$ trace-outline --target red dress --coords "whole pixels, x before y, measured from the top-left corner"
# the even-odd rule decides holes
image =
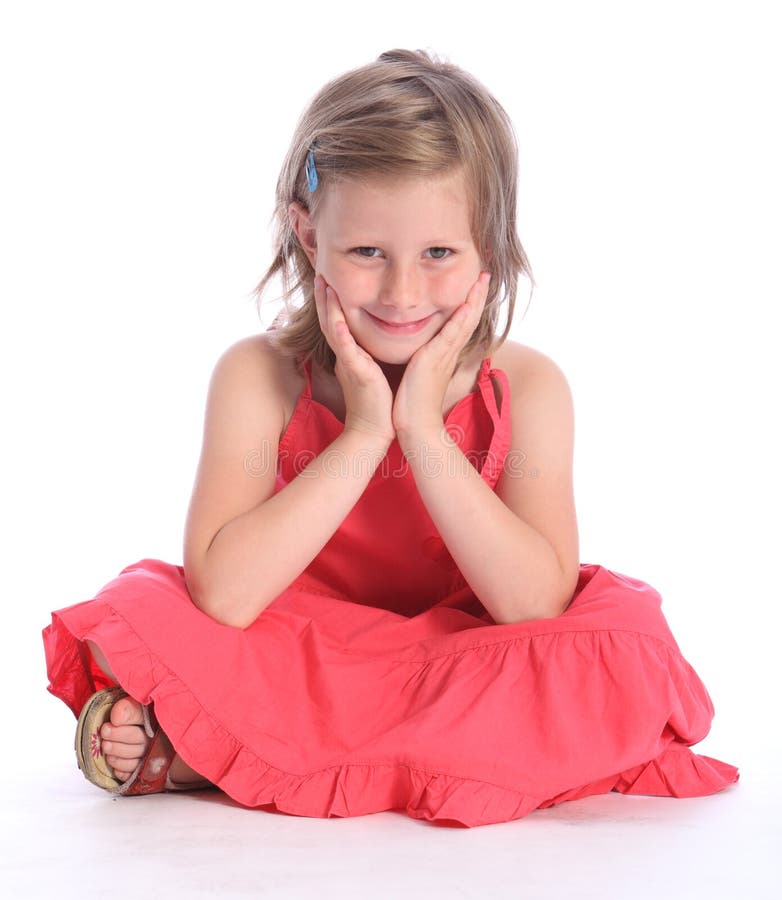
[[[497,626],[471,591],[443,543],[417,491],[413,476],[395,440],[358,502],[310,566],[244,630],[218,624],[192,604],[180,566],[149,558],[128,566],[93,599],[57,611],[43,633],[51,692],[78,714],[91,692],[110,683],[86,652],[85,638],[100,646],[121,686],[142,704],[153,702],[158,720],[183,760],[240,804],[310,817],[355,816],[393,809],[442,824],[471,826],[508,821],[560,802],[607,791],[688,798],[714,793],[737,781],[737,768],[688,749],[707,735],[714,711],[707,689],[681,653],[663,615],[660,594],[648,584],[597,565],[584,564],[568,611],[556,618]],[[477,389],[453,406],[445,424],[467,458],[494,489],[511,442],[508,377],[482,362]],[[276,491],[281,490],[341,432],[343,424],[311,395],[310,369],[306,366],[307,382],[280,443]],[[503,398],[498,410],[490,376],[498,379]]]

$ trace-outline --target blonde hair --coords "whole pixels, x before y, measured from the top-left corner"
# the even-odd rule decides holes
[[[394,50],[383,53],[376,61],[343,74],[324,86],[301,116],[277,182],[274,218],[276,228],[274,260],[254,292],[258,305],[271,278],[280,272],[285,308],[276,318],[268,337],[286,356],[309,356],[332,375],[336,359],[321,330],[314,298],[314,270],[294,232],[287,213],[290,203],[298,200],[315,218],[323,186],[341,179],[439,175],[462,166],[470,199],[471,233],[483,264],[492,274],[486,305],[478,325],[459,356],[458,365],[479,345],[484,351],[502,345],[510,330],[520,273],[524,273],[534,287],[531,268],[516,231],[517,144],[511,123],[503,108],[475,78],[454,65],[436,60],[424,51]],[[318,189],[310,193],[304,168],[312,148],[318,176]],[[494,344],[502,297],[508,304],[507,322],[503,333]],[[289,302],[299,293],[305,300],[299,307]]]

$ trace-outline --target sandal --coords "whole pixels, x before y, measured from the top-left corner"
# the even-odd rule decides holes
[[[90,782],[114,794],[129,796],[171,791],[196,789],[214,786],[208,781],[181,784],[172,782],[168,773],[176,753],[168,738],[160,728],[150,706],[142,705],[145,732],[152,740],[146,753],[127,780],[123,782],[115,777],[102,752],[100,730],[103,724],[109,721],[112,705],[129,694],[120,687],[110,687],[94,693],[85,704],[78,719],[75,740],[75,747],[78,766]]]

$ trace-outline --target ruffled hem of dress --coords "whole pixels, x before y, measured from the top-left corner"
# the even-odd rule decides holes
[[[646,763],[627,770],[619,775],[613,790],[626,794],[688,798],[698,797],[716,793],[740,780],[738,767],[710,757],[693,753],[687,746],[673,741],[658,757]]]
[[[82,641],[93,640],[103,651],[121,686],[141,704],[153,703],[159,723],[184,761],[239,804],[250,808],[271,807],[282,813],[315,818],[352,817],[393,810],[440,825],[472,827],[515,820],[539,808],[614,790],[622,793],[680,797],[704,796],[721,790],[738,781],[738,768],[694,753],[686,745],[673,741],[657,758],[613,776],[565,791],[552,798],[536,797],[496,784],[397,762],[380,761],[350,762],[303,774],[286,772],[261,759],[208,713],[181,679],[154,656],[126,620],[106,604],[94,600],[90,602],[92,627],[84,625],[74,634],[65,623],[66,609],[54,614],[43,634],[50,682],[48,690],[68,705],[76,717],[91,693],[112,683],[96,666]]]

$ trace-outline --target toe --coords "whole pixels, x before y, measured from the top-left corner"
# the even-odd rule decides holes
[[[143,725],[144,722],[141,704],[130,697],[125,697],[115,703],[112,708],[110,718],[111,723],[116,726],[123,725]]]
[[[134,760],[133,766],[143,756],[146,748],[143,744],[126,744],[113,741],[109,742],[105,741],[102,744],[102,748],[107,760],[110,758],[122,760]]]
[[[115,757],[107,757],[107,761],[110,766],[115,777],[120,780],[123,781],[127,780],[135,769],[135,762],[126,760],[122,760]]]
[[[133,745],[140,753],[144,750],[151,740],[145,733],[143,727],[133,725],[131,726],[107,726],[105,724],[101,730],[101,736],[104,741],[109,741],[115,744]]]

